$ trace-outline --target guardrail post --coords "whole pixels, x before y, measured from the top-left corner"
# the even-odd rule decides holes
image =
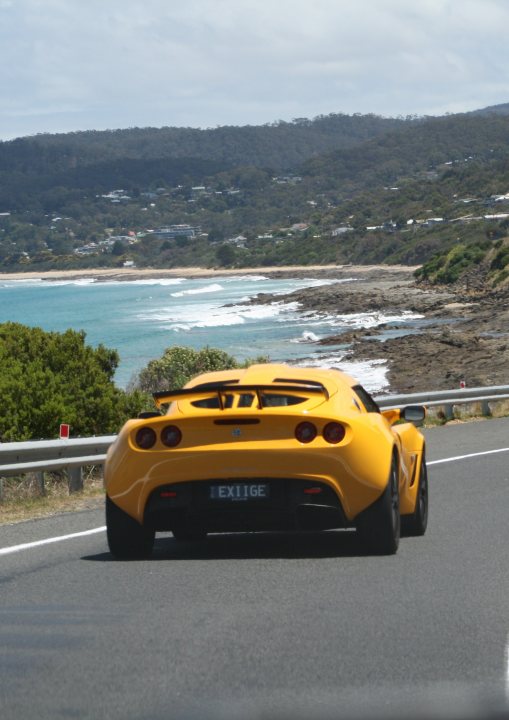
[[[443,410],[444,416],[447,421],[454,419],[454,415],[453,406],[452,404],[444,404],[443,406]]]
[[[44,472],[42,471],[36,473],[38,483],[41,496],[45,496],[46,495],[45,482]]]
[[[491,409],[489,403],[489,401],[485,400],[484,399],[481,403],[481,411],[483,416],[491,416]]]
[[[69,493],[79,492],[83,490],[83,483],[82,466],[72,467],[68,468],[68,477]]]

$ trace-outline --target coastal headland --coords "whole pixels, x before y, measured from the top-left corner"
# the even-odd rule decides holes
[[[507,384],[509,379],[509,293],[507,288],[497,291],[488,288],[438,287],[425,286],[416,282],[414,276],[415,266],[315,265],[311,266],[258,267],[246,269],[174,268],[170,269],[140,268],[96,269],[0,274],[0,280],[44,279],[52,280],[92,278],[98,282],[178,277],[192,278],[255,274],[277,277],[318,277],[337,281],[327,285],[297,291],[286,297],[298,302],[303,312],[341,315],[376,311],[398,315],[407,310],[424,317],[417,328],[412,328],[410,332],[405,324],[391,324],[389,334],[385,325],[369,329],[352,330],[316,341],[322,344],[343,344],[347,353],[345,360],[383,359],[387,361],[390,392],[411,392],[456,388],[463,382],[470,386]],[[253,299],[253,303],[269,303],[282,298],[262,294]],[[343,282],[353,278],[356,282]]]
[[[365,360],[382,358],[387,361],[390,392],[403,393],[459,388],[463,383],[469,386],[503,385],[509,383],[509,292],[507,288],[496,291],[476,284],[475,289],[447,286],[437,287],[416,283],[413,268],[383,266],[371,267],[365,266],[359,273],[356,268],[341,268],[336,275],[338,280],[355,277],[356,282],[340,282],[325,286],[299,290],[286,297],[299,303],[302,311],[329,315],[374,312],[397,315],[408,311],[423,316],[418,327],[410,330],[406,324],[379,325],[375,328],[352,330],[320,339],[320,344],[345,344],[347,352],[344,360]],[[261,295],[254,302],[271,302],[274,298]]]

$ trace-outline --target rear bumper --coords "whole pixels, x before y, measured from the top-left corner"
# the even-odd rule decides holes
[[[345,446],[314,447],[280,448],[269,450],[265,448],[223,447],[209,446],[204,450],[168,450],[164,452],[134,451],[126,445],[119,444],[109,456],[105,468],[105,484],[108,495],[119,507],[140,523],[144,523],[144,515],[153,493],[162,487],[175,484],[192,486],[197,483],[242,481],[255,483],[260,478],[268,478],[275,483],[313,482],[326,484],[338,499],[347,518],[351,521],[377,499],[387,484],[391,454],[349,444]],[[193,512],[195,499],[193,494]]]
[[[316,530],[350,527],[337,494],[328,484],[312,481],[278,478],[249,478],[228,481],[248,484],[262,483],[269,488],[268,497],[237,501],[212,499],[211,487],[224,484],[224,480],[197,481],[160,486],[152,492],[145,507],[144,524],[157,531],[178,529],[197,526],[208,532],[300,530]]]

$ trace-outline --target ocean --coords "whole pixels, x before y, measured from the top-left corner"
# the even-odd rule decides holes
[[[409,312],[394,316],[378,313],[343,315],[303,314],[287,295],[294,290],[329,284],[337,281],[309,278],[275,279],[261,275],[239,275],[212,278],[174,278],[103,282],[92,279],[43,280],[0,280],[0,323],[12,321],[53,331],[63,331],[69,328],[86,331],[87,343],[96,346],[100,343],[119,352],[120,362],[114,379],[120,387],[126,387],[134,375],[152,359],[160,357],[167,347],[181,345],[197,349],[208,346],[221,348],[241,360],[266,354],[273,361],[325,367],[335,366],[353,375],[373,393],[387,388],[387,368],[383,359],[363,362],[345,361],[346,345],[320,346],[315,342],[321,338],[348,329],[415,322],[420,317]],[[261,292],[277,294],[276,301],[268,305],[249,305],[250,298]],[[353,277],[340,282],[356,282]]]

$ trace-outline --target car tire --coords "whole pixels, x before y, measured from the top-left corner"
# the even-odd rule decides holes
[[[415,511],[411,514],[402,516],[401,520],[402,524],[402,534],[406,536],[421,536],[425,534],[427,526],[428,516],[428,479],[427,470],[424,451],[423,451],[419,473],[419,484],[417,492]]]
[[[356,525],[362,544],[369,553],[379,555],[391,555],[396,553],[399,545],[401,526],[399,503],[399,475],[397,458],[394,454],[391,465],[387,486],[380,497],[358,517]]]
[[[106,495],[106,517],[107,539],[110,551],[115,558],[124,560],[148,558],[152,552],[155,536],[155,531],[141,525],[122,510]]]
[[[198,542],[202,541],[206,538],[207,534],[205,530],[198,528],[194,528],[183,527],[179,528],[174,528],[172,531],[174,538],[177,542]]]

